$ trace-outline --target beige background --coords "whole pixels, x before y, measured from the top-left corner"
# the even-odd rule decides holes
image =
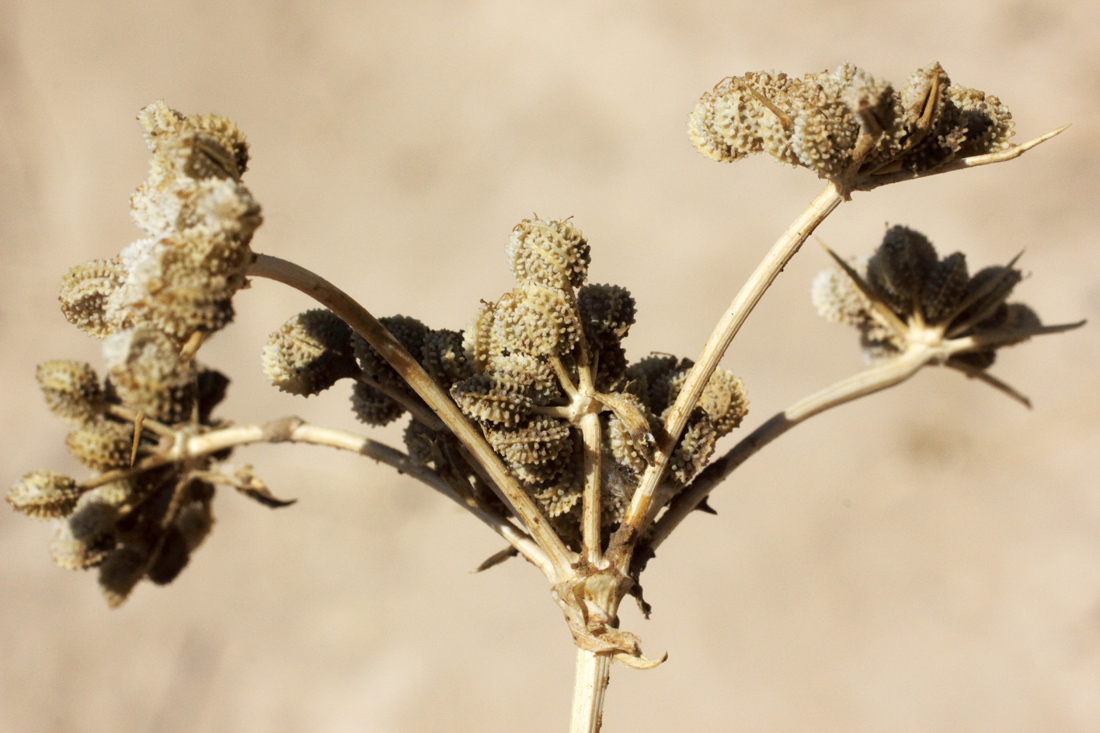
[[[769,67],[799,74],[851,61],[900,84],[912,69],[939,59],[957,82],[996,94],[1013,109],[1021,140],[1072,121],[1068,133],[1013,163],[858,195],[819,229],[820,238],[843,253],[867,254],[890,222],[920,227],[944,252],[965,249],[975,269],[1027,249],[1019,295],[1051,322],[1090,318],[1093,326],[1004,352],[994,372],[1033,397],[1033,412],[954,372],[930,371],[897,389],[815,419],[754,458],[713,500],[719,517],[694,516],[653,563],[645,579],[653,620],[625,607],[622,623],[670,661],[655,671],[613,670],[605,731],[1100,731],[1100,373],[1100,213],[1097,206],[1100,123],[1100,10],[1091,2],[618,2],[76,2],[0,0],[0,466],[5,484],[40,467],[79,472],[62,447],[66,428],[44,410],[33,379],[34,364],[52,358],[98,359],[98,346],[64,322],[55,301],[58,279],[72,264],[113,254],[136,236],[126,206],[148,163],[134,113],[158,96],[187,113],[214,111],[234,118],[250,137],[255,163],[246,178],[267,219],[253,245],[326,273],[380,315],[407,313],[438,327],[462,328],[479,303],[511,288],[502,250],[512,225],[530,214],[574,218],[593,244],[592,280],[627,285],[638,299],[640,318],[626,346],[633,359],[655,350],[694,356],[734,291],[775,237],[822,186],[812,175],[761,159],[720,167],[692,151],[684,126],[695,99],[725,75]],[[284,446],[237,453],[297,506],[276,513],[225,492],[217,501],[217,530],[172,587],[141,586],[122,610],[108,612],[91,576],[55,569],[45,552],[50,528],[0,509],[0,730],[22,731],[564,731],[574,653],[540,574],[517,560],[479,576],[467,574],[502,542],[451,504],[385,469],[323,448]],[[725,361],[751,389],[750,428],[788,403],[862,367],[852,332],[817,320],[807,294],[813,274],[827,265],[820,247],[808,246],[765,299]],[[209,344],[204,357],[236,380],[223,413],[242,423],[290,414],[354,430],[344,386],[305,402],[265,385],[258,354],[267,333],[309,303],[268,281],[238,296],[239,321]]]

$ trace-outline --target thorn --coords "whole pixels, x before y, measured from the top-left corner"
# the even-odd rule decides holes
[[[708,497],[705,497],[695,506],[695,510],[712,515],[717,516],[718,512],[713,507],[709,505]]]
[[[1028,408],[1032,409],[1032,404],[1029,398],[1025,395],[1006,383],[982,370],[976,369],[955,364],[948,363],[948,366],[957,369],[967,375],[968,377],[976,379],[987,384]]]
[[[141,410],[134,419],[134,431],[130,459],[130,467],[133,467],[135,463],[139,445],[142,428],[145,418],[145,413]]]
[[[518,551],[515,547],[509,546],[492,555],[484,561],[476,568],[469,572],[472,574],[479,573],[504,562],[509,559],[518,555]]]

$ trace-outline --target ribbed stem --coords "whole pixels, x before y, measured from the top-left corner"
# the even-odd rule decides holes
[[[575,683],[570,733],[597,733],[601,729],[604,698],[608,683],[610,667],[612,659],[610,654],[593,652],[578,648],[576,658]]]

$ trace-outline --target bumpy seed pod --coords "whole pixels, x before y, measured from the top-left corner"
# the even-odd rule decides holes
[[[1004,149],[1013,130],[1009,111],[994,97],[953,84],[938,63],[915,72],[901,91],[848,63],[832,71],[808,74],[798,79],[768,72],[756,72],[723,80],[709,93],[703,95],[692,114],[688,133],[697,150],[713,159],[728,163],[763,150],[783,162],[808,168],[821,177],[849,184],[851,174],[858,174],[856,185],[878,186],[875,174],[902,171],[929,172],[952,160]]]
[[[87,539],[76,539],[68,522],[57,521],[54,536],[51,540],[48,547],[52,560],[61,568],[75,570],[83,570],[98,566],[116,546],[117,541],[113,534],[107,533],[96,535]]]
[[[100,473],[129,466],[133,440],[133,426],[100,418],[67,435],[66,444],[71,453],[86,467]]]
[[[133,479],[120,479],[97,487],[83,495],[90,501],[93,496],[98,500],[116,506],[120,506],[128,502],[137,490],[136,483]]]
[[[578,306],[585,335],[590,344],[620,343],[627,334],[631,325],[635,322],[636,310],[635,302],[629,291],[620,286],[607,284],[589,284],[581,288],[577,295]]]
[[[431,331],[424,342],[422,350],[423,365],[428,374],[445,390],[449,390],[452,385],[474,375],[474,369],[467,357],[463,344],[463,333],[444,329]]]
[[[203,541],[210,532],[215,522],[208,502],[200,502],[196,501],[186,505],[180,510],[175,522],[175,526],[185,540],[188,549],[193,552]]]
[[[562,469],[542,486],[535,489],[534,496],[551,519],[564,517],[579,506],[584,486],[582,443],[574,438],[571,442],[569,451],[562,456]]]
[[[60,294],[61,310],[68,321],[90,335],[101,339],[123,326],[117,314],[108,314],[106,307],[108,298],[124,284],[127,275],[116,257],[111,260],[95,260],[72,268],[63,278]]]
[[[597,364],[597,370],[594,381],[597,389],[604,392],[619,391],[622,382],[626,375],[628,365],[625,351],[618,343],[608,342],[598,345],[592,352]]]
[[[116,608],[122,604],[145,573],[147,558],[146,553],[136,547],[124,545],[113,550],[105,557],[99,567],[99,585],[109,607]]]
[[[431,332],[429,328],[417,319],[401,315],[379,318],[380,323],[400,342],[413,358],[419,362],[422,358],[423,347]],[[353,334],[352,341],[354,354],[361,370],[375,380],[404,384],[397,373],[386,361],[367,341],[357,334]]]
[[[467,359],[478,373],[483,372],[493,352],[492,347],[492,339],[493,323],[495,319],[495,304],[482,301],[472,322],[463,332],[463,346]]]
[[[963,323],[979,324],[986,319],[1010,296],[1013,289],[1023,278],[1018,270],[1001,266],[993,266],[982,269],[973,276],[968,284],[963,301],[971,304],[951,320],[953,325]]]
[[[187,540],[179,529],[172,527],[165,533],[158,552],[149,566],[147,572],[148,579],[158,585],[165,585],[174,580],[188,563],[190,558],[190,551]]]
[[[561,387],[554,369],[547,360],[524,352],[513,352],[506,355],[498,355],[491,358],[484,370],[484,374],[495,383],[508,391],[527,395],[535,404],[542,405],[551,404],[561,397]]]
[[[607,418],[607,426],[604,433],[611,455],[615,461],[632,469],[635,473],[640,474],[645,471],[653,454],[652,435],[647,441],[647,436],[638,430],[637,426],[629,425],[615,413],[610,413]],[[638,397],[624,393],[623,398],[633,397],[638,403],[637,408],[649,419],[652,415]]]
[[[73,512],[67,520],[74,539],[87,542],[94,540],[102,535],[109,534],[113,535],[115,525],[119,517],[119,511],[117,506],[102,500],[99,496],[88,492],[82,496]]]
[[[605,461],[602,465],[602,525],[606,526],[619,523],[623,518],[639,482],[638,475],[630,468],[622,464],[612,461]]]
[[[568,353],[572,349],[578,338],[580,330],[578,317],[570,298],[563,291],[534,283],[529,283],[516,290],[519,297],[519,310],[530,346],[528,351],[535,355],[559,355]]]
[[[426,465],[436,455],[435,443],[437,439],[436,433],[417,420],[411,420],[403,433],[403,439],[409,455],[410,460],[419,465]]]
[[[998,98],[980,91],[956,85],[950,85],[946,91],[947,101],[957,109],[958,126],[966,131],[966,138],[958,152],[962,157],[1001,150],[1009,146],[1008,140],[1014,133],[1014,123],[1007,107],[1002,104]]]
[[[549,518],[554,518],[562,517],[578,506],[583,494],[583,484],[578,484],[571,471],[561,475],[559,481],[537,491],[534,495]]]
[[[941,260],[928,272],[923,288],[923,295],[921,303],[923,319],[930,325],[938,324],[952,313],[965,295],[969,278],[965,255],[959,251]]]
[[[558,481],[563,472],[573,470],[571,463],[573,459],[572,450],[562,450],[556,457],[551,460],[541,463],[529,463],[513,461],[508,464],[514,476],[523,484],[535,491],[540,487]],[[570,447],[574,441],[570,440]]]
[[[639,396],[651,412],[658,415],[669,406],[668,383],[671,374],[678,370],[682,371],[680,359],[669,355],[659,355],[655,354],[644,358],[633,364],[626,371],[626,377],[631,383],[630,391]],[[690,368],[691,362],[685,359],[686,368]]]
[[[513,230],[506,252],[517,282],[531,281],[545,286],[562,290],[572,287],[577,289],[584,283],[590,261],[590,248],[580,231],[566,221],[547,221],[539,219],[527,219],[518,224]]]
[[[507,461],[532,464],[544,464],[557,458],[567,446],[571,446],[571,428],[567,421],[544,416],[535,418],[517,428],[504,430],[486,429],[486,435],[490,444],[498,454]]]
[[[747,156],[765,150],[760,128],[761,122],[772,111],[760,99],[767,99],[777,110],[789,106],[788,93],[795,81],[783,73],[761,71],[747,73],[741,77],[729,77],[715,86],[712,92],[704,94],[693,111],[689,124],[689,135],[696,148],[706,156],[721,162],[733,162]]]
[[[713,425],[717,439],[724,436],[739,426],[748,411],[748,399],[742,380],[727,370],[718,367],[709,379],[698,404],[708,415]]]
[[[534,406],[532,400],[525,395],[509,391],[483,375],[478,375],[454,385],[451,390],[451,394],[462,411],[470,417],[486,423],[498,424],[507,427],[516,427],[530,412]]]
[[[215,369],[200,366],[196,380],[196,388],[197,392],[196,399],[199,424],[210,425],[212,411],[224,400],[230,380],[221,372]]]
[[[270,381],[282,391],[305,396],[315,395],[327,389],[340,379],[351,377],[360,372],[352,349],[352,331],[348,325],[327,309],[315,309],[298,314],[269,336],[262,355],[263,368]]]
[[[111,384],[123,402],[146,413],[151,418],[170,424],[182,422],[191,417],[195,394],[195,375],[192,364],[180,362],[178,346],[166,334],[146,326],[112,335],[104,344],[104,357],[111,366],[109,374]]]
[[[687,485],[705,467],[713,453],[718,436],[710,417],[704,410],[696,408],[692,414],[669,463],[669,473],[680,485]]]
[[[867,320],[871,304],[867,297],[845,273],[833,270],[827,270],[819,273],[815,278],[811,287],[811,300],[818,314],[827,321],[855,327],[859,326]],[[849,263],[858,274],[864,275],[866,271],[866,261],[850,260]]]
[[[882,243],[867,263],[867,280],[883,297],[886,303],[896,311],[910,314],[921,300],[923,287],[938,263],[938,256],[933,246],[924,235],[902,226],[894,226],[887,231]]]
[[[70,513],[75,507],[82,490],[72,478],[52,471],[38,471],[27,474],[14,484],[6,496],[6,501],[12,505],[15,510],[32,517],[41,518],[61,517]]]
[[[360,421],[370,425],[382,426],[394,421],[404,414],[405,408],[387,395],[371,385],[360,382],[354,384],[351,400],[354,413]]]
[[[96,372],[89,364],[82,362],[56,360],[45,362],[37,367],[36,376],[46,402],[51,412],[66,421],[75,424],[80,424],[90,420],[102,412],[104,405],[103,393]]]
[[[861,345],[866,356],[873,361],[892,358],[914,338],[925,344],[930,335],[957,343],[965,337],[982,334],[996,337],[965,352],[955,352],[946,363],[968,373],[989,368],[996,358],[996,349],[1024,341],[1034,335],[1075,328],[1074,323],[1045,328],[1035,313],[1025,305],[1005,303],[1022,276],[1012,265],[988,267],[969,278],[965,258],[960,252],[938,259],[932,246],[922,235],[902,227],[893,227],[870,262],[866,276],[855,266],[844,269],[846,274],[820,275],[815,283],[814,298],[820,312],[828,318],[857,326],[861,333]],[[936,330],[920,329],[914,333],[915,324],[922,323]]]

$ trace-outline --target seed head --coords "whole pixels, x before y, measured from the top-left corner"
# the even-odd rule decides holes
[[[359,373],[352,346],[352,332],[345,322],[326,309],[315,309],[298,314],[269,336],[262,355],[263,369],[269,380],[282,391],[307,396],[317,394],[329,388],[338,380],[351,377]]]
[[[91,366],[85,362],[54,360],[39,365],[36,371],[36,377],[46,402],[51,412],[66,421],[78,425],[88,421],[101,413],[104,407],[104,396],[97,374]]]
[[[12,505],[15,510],[32,517],[41,518],[61,517],[71,512],[76,505],[82,491],[73,478],[51,471],[38,471],[24,475],[6,494],[6,501]]]

